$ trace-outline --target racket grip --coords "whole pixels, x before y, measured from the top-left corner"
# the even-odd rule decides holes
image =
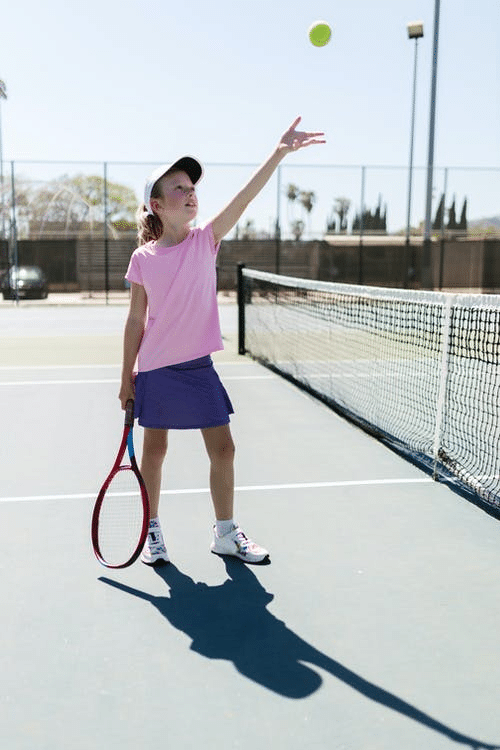
[[[134,399],[130,399],[126,401],[125,416],[125,426],[129,427],[133,426],[134,418]]]

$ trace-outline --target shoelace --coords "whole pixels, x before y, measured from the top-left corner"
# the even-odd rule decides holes
[[[253,544],[251,540],[247,538],[245,534],[240,530],[235,536],[235,542],[242,550],[246,550],[250,548]]]
[[[154,530],[149,532],[148,537],[148,545],[152,553],[166,552],[166,547],[162,535],[158,530]]]

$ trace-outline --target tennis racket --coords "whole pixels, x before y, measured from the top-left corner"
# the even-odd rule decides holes
[[[91,534],[94,553],[101,564],[110,568],[123,568],[132,564],[138,557],[146,540],[149,529],[150,511],[147,491],[136,462],[133,441],[134,401],[131,399],[126,402],[125,422],[122,440],[115,462],[98,495],[92,515]],[[129,464],[123,463],[126,448],[128,450]]]

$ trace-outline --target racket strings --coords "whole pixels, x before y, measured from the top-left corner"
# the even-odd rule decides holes
[[[110,565],[120,565],[128,561],[136,552],[143,528],[144,518],[144,509],[140,484],[132,468],[122,467],[114,476],[107,488],[99,514],[98,541],[101,556]]]

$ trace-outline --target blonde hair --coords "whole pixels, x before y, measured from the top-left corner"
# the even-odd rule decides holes
[[[160,218],[155,214],[148,214],[148,210],[143,203],[137,211],[136,215],[137,231],[137,236],[139,247],[148,243],[148,242],[158,240],[163,232],[163,225]],[[158,180],[153,187],[151,194],[151,198],[162,198],[160,183],[162,180]]]

